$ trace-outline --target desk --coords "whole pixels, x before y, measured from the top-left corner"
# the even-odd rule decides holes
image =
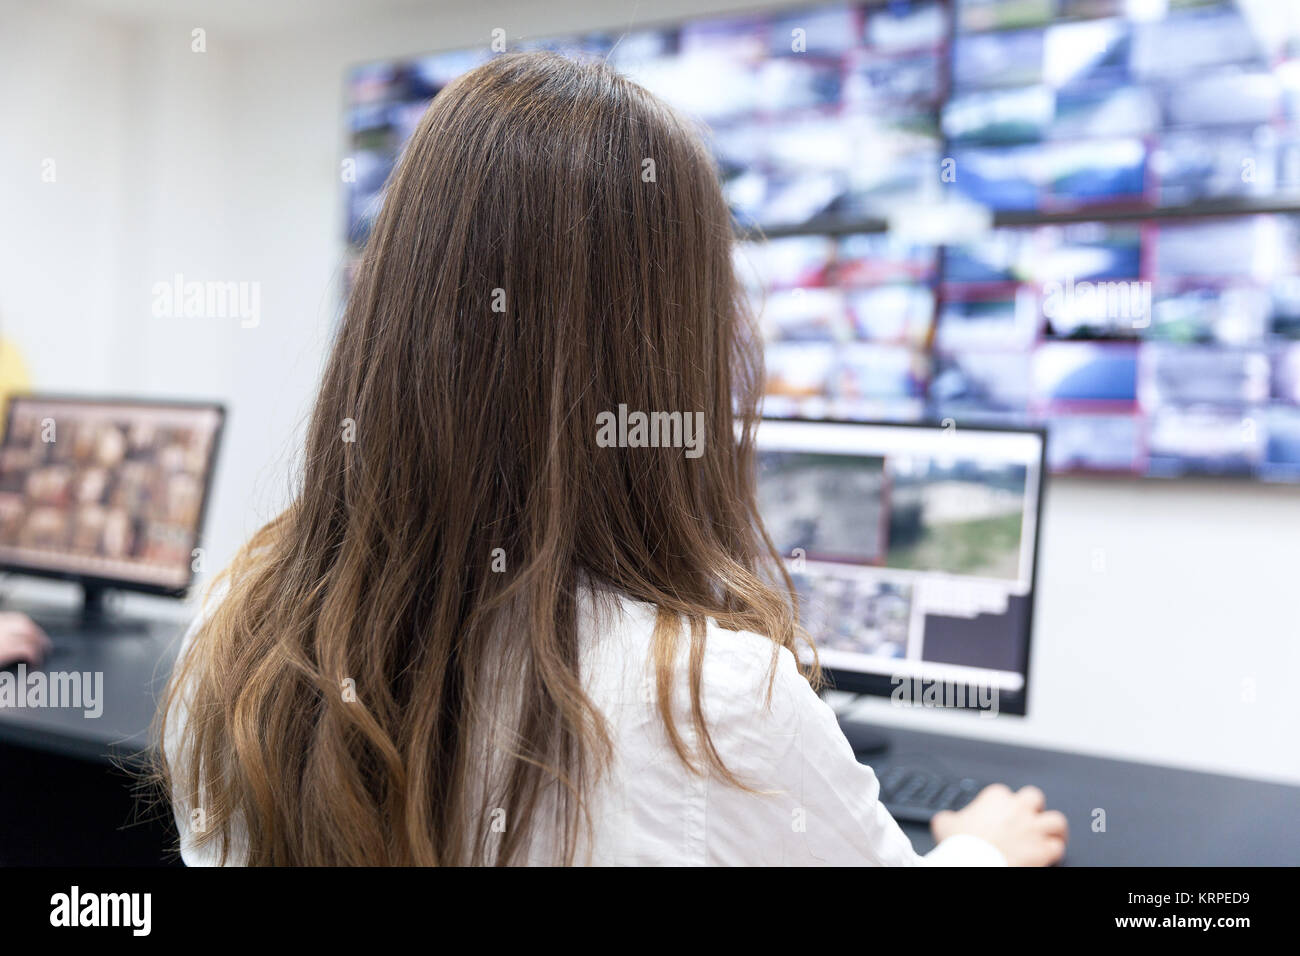
[[[56,647],[43,670],[102,674],[102,714],[88,718],[81,709],[47,708],[0,708],[0,865],[153,865],[176,861],[170,850],[176,835],[167,807],[140,803],[138,779],[126,768],[137,765],[146,748],[157,702],[169,673],[186,623],[180,617],[135,618],[140,627],[107,634],[69,634],[68,608],[4,602],[6,609],[20,610],[47,624]]]
[[[1230,777],[921,732],[888,729],[891,750],[869,761],[880,772],[897,762],[1018,786],[1033,782],[1046,792],[1049,805],[1066,813],[1072,833],[1066,863],[1074,865],[1300,865],[1300,788]],[[0,742],[18,746],[0,753],[0,787],[14,781],[9,798],[25,797],[23,814],[44,812],[53,818],[46,832],[60,833],[76,863],[77,846],[107,846],[97,817],[67,810],[86,794],[66,793],[68,805],[56,811],[54,795],[26,786],[2,762],[20,752],[47,755],[104,776],[110,763],[128,759],[145,749],[157,699],[174,659],[184,623],[174,619],[146,621],[143,631],[63,642],[63,649],[46,665],[53,670],[103,672],[103,716],[89,720],[78,710],[0,710]],[[927,828],[910,824],[903,826],[920,852],[933,846]],[[1106,832],[1092,831],[1094,807],[1106,810]],[[116,863],[116,858],[94,855],[81,862]],[[82,833],[68,835],[69,817],[79,821]],[[39,607],[22,608],[38,619],[49,620]],[[0,834],[0,860],[5,856],[4,834]],[[34,836],[26,837],[28,847],[40,847]],[[55,787],[70,787],[57,773]]]
[[[61,635],[57,623],[49,627],[56,652],[42,665],[44,670],[102,674],[103,711],[98,717],[86,717],[81,709],[55,708],[0,708],[0,740],[64,756],[105,763],[132,759],[147,748],[149,731],[160,696],[170,672],[185,625],[175,620],[139,619],[140,629],[101,635]],[[58,622],[55,612],[38,607],[16,608],[43,622]]]
[[[1101,866],[1300,865],[1300,787],[993,742],[882,727],[891,744],[889,751],[866,759],[880,773],[895,762],[1017,787],[1033,783],[1045,792],[1049,806],[1066,814],[1070,828],[1066,865]],[[927,826],[907,824],[903,827],[920,853],[934,847]],[[1094,808],[1105,809],[1106,832],[1093,832]]]

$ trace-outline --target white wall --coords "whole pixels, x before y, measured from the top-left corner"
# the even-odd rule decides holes
[[[1197,482],[1174,483],[1060,479],[1049,485],[1044,517],[1028,717],[988,720],[966,714],[894,709],[884,700],[864,701],[859,712],[867,719],[1205,769],[1300,782],[1300,697],[1295,691],[1300,655],[1300,489]],[[1100,555],[1102,571],[1094,571],[1094,553]]]
[[[208,538],[216,564],[284,501],[296,433],[306,411],[336,311],[336,271],[340,254],[343,73],[355,61],[485,42],[494,26],[523,37],[657,20],[724,4],[599,2],[435,4],[323,26],[304,23],[258,32],[209,28],[206,54],[190,53],[190,29],[205,22],[203,3],[121,24],[70,17],[45,7],[0,0],[0,12],[17,9],[0,41],[0,126],[12,147],[0,152],[0,207],[10,228],[0,230],[0,323],[31,355],[40,386],[219,397],[232,409]],[[1046,508],[1029,717],[987,721],[964,715],[896,711],[880,700],[861,705],[871,719],[1300,782],[1300,697],[1291,688],[1300,666],[1300,490],[1240,484],[1060,480],[1051,485]],[[235,321],[156,320],[149,313],[149,287],[177,272],[192,278],[261,282],[263,319],[256,329],[241,329]],[[68,156],[63,192],[41,193],[32,166],[45,153]],[[18,79],[42,77],[35,101],[12,102]],[[1094,571],[1094,554],[1104,555],[1105,571]]]
[[[121,259],[115,232],[125,215],[122,168],[127,131],[126,71],[129,30],[118,24],[52,6],[0,0],[0,250],[0,334],[23,344],[32,376],[49,389],[107,388],[112,376],[103,358],[114,337],[115,282]],[[42,181],[50,161],[53,181]]]

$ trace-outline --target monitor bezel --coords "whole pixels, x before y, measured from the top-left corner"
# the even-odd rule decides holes
[[[86,395],[63,393],[20,392],[8,395],[3,431],[0,435],[0,448],[9,434],[16,405],[24,401],[172,409],[216,411],[217,419],[205,472],[194,547],[201,547],[227,412],[224,403],[206,400]],[[183,586],[175,587],[127,578],[118,578],[77,571],[35,566],[0,559],[0,573],[13,574],[78,583],[88,588],[105,588],[179,599],[185,598],[193,586],[196,575],[192,561],[189,565],[189,578]]]
[[[1035,507],[1035,531],[1032,550],[1026,618],[1026,635],[1020,668],[1024,679],[1021,689],[1013,692],[998,691],[998,712],[1026,717],[1030,680],[1030,668],[1037,595],[1039,554],[1041,546],[1043,507],[1048,485],[1047,454],[1048,428],[1038,424],[1010,425],[954,422],[954,427],[964,431],[1025,434],[1037,435],[1039,439],[1039,479],[1037,501]],[[891,697],[895,691],[894,676],[825,666],[821,671],[826,682],[825,689],[872,696]],[[943,429],[951,417],[918,419],[914,421],[878,420],[762,415],[759,420],[758,432],[764,421],[866,427]],[[956,707],[944,707],[949,710],[981,710],[964,704]],[[958,682],[958,686],[968,690],[980,685]],[[755,452],[760,455],[763,450],[756,437]],[[961,696],[965,703],[972,697],[964,692]],[[808,635],[815,641],[817,635]]]

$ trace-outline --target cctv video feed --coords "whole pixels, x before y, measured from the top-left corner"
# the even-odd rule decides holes
[[[1300,482],[1300,31],[1295,17],[1264,17],[1246,0],[877,0],[808,6],[749,15],[710,16],[641,29],[507,43],[509,49],[547,48],[578,57],[602,57],[705,125],[740,238],[736,263],[764,332],[768,372],[767,415],[812,418],[1044,424],[1049,431],[1053,472],[1166,477],[1203,474]],[[363,65],[348,78],[348,239],[354,262],[382,202],[385,182],[421,114],[446,83],[495,54],[487,47]],[[977,234],[924,236],[906,225],[956,207],[984,210],[992,224]]]
[[[766,527],[791,572],[799,599],[802,624],[815,638],[824,665],[852,670],[951,679],[972,677],[1011,692],[1022,689],[1032,595],[1041,438],[1033,433],[993,432],[946,435],[942,429],[765,421],[760,430],[759,505]]]
[[[182,589],[190,583],[209,470],[221,416],[214,408],[13,399],[0,454],[0,564],[123,581],[166,589]]]

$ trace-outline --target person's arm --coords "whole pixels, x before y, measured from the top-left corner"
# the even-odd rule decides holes
[[[22,661],[34,666],[39,666],[50,650],[50,643],[48,637],[27,615],[15,612],[0,612],[0,668]]]
[[[710,788],[709,816],[724,829],[740,821],[754,847],[779,839],[779,850],[763,850],[764,862],[820,865],[1045,865],[1059,860],[1064,850],[1065,820],[1062,814],[1043,812],[1043,794],[1032,787],[1013,795],[1005,786],[988,788],[964,811],[938,815],[933,828],[939,845],[923,858],[914,852],[911,843],[879,799],[879,784],[872,769],[858,762],[830,707],[820,699],[799,672],[792,653],[781,649],[769,708],[763,700],[765,683],[759,688],[757,706],[752,681],[747,679],[748,693],[730,693],[716,710],[722,718],[715,741],[723,758],[743,780],[766,792],[749,794],[735,788]],[[733,835],[721,843],[737,844]]]

